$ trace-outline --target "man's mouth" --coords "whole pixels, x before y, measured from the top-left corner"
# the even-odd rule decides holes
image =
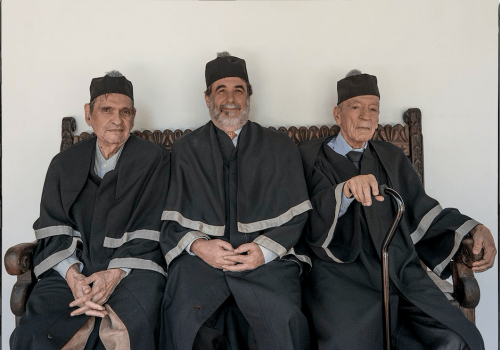
[[[226,105],[221,105],[220,108],[221,112],[223,110],[240,110],[241,108],[241,106],[236,104],[224,104]]]

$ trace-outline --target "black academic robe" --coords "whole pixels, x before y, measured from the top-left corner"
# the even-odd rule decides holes
[[[301,268],[298,263],[308,261],[307,257],[295,251],[294,247],[298,241],[310,207],[298,150],[291,140],[284,134],[266,129],[255,123],[249,122],[242,129],[235,149],[227,135],[218,136],[215,126],[211,122],[177,140],[172,149],[172,175],[167,202],[162,218],[165,222],[162,229],[162,248],[168,265],[169,279],[165,292],[161,347],[167,349],[191,349],[196,335],[201,326],[222,304],[231,295],[252,329],[260,349],[307,349],[309,339],[306,319],[301,312],[301,295],[299,279]],[[184,252],[187,245],[196,237],[227,240],[235,248],[246,242],[255,242],[276,253],[279,258],[253,270],[241,272],[226,272],[211,267],[198,257]]]
[[[380,184],[385,184],[394,189],[402,196],[405,206],[404,216],[389,249],[390,260],[389,264],[391,287],[391,324],[394,332],[398,319],[398,297],[404,298],[431,317],[462,336],[471,349],[484,349],[482,338],[474,324],[467,320],[460,310],[449,302],[421,267],[420,259],[442,279],[450,277],[450,261],[456,252],[463,237],[478,223],[454,209],[442,209],[438,202],[425,193],[422,184],[408,159],[400,149],[388,143],[380,141],[369,141],[359,171],[349,159],[334,152],[327,144],[331,138],[316,140],[300,145],[309,193],[313,207],[306,228],[306,240],[313,252],[313,268],[307,282],[306,301],[320,349],[383,349],[383,319],[381,257],[382,242],[394,219],[395,205],[388,196],[383,202],[372,200],[372,206],[364,207],[357,201],[352,202],[346,213],[339,218],[342,190],[345,181],[359,174],[373,174]]]
[[[160,223],[164,194],[168,185],[170,156],[168,151],[132,134],[126,142],[115,169],[109,172],[101,180],[94,171],[96,139],[92,138],[78,143],[55,156],[48,169],[41,200],[40,216],[34,225],[38,245],[34,255],[34,272],[40,280],[35,287],[28,301],[27,309],[11,339],[11,349],[44,349],[61,348],[89,318],[84,315],[70,317],[71,308],[67,305],[74,299],[68,284],[52,267],[76,252],[77,257],[84,265],[82,273],[87,276],[95,272],[111,268],[132,268],[130,274],[121,281],[107,302],[125,324],[129,333],[132,349],[155,349],[159,326],[159,309],[166,276],[164,261],[159,245]]]

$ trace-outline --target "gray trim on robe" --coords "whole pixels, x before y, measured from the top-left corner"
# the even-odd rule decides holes
[[[335,257],[332,253],[328,248],[328,246],[331,242],[333,238],[333,234],[338,220],[340,210],[342,195],[343,187],[346,182],[342,182],[337,185],[335,189],[335,197],[336,203],[334,217],[334,221],[328,233],[327,237],[325,241],[322,245],[322,247],[325,251],[329,257],[338,263],[343,263],[342,261]]]
[[[79,237],[74,237],[72,243],[69,248],[59,251],[51,255],[44,260],[34,268],[34,272],[37,277],[65,259],[71,256],[76,250],[78,242],[83,242]]]
[[[311,259],[307,256],[305,255],[301,255],[296,253],[293,247],[284,255],[292,255],[294,256],[299,260],[307,264],[312,267],[312,263]]]
[[[204,223],[200,221],[196,221],[185,218],[182,214],[177,211],[168,211],[166,210],[162,212],[161,220],[169,220],[178,222],[181,226],[202,232],[209,235],[216,236],[223,236],[225,229],[225,225],[219,226],[211,225]]]
[[[104,241],[103,246],[107,248],[117,248],[121,246],[125,243],[130,241],[134,239],[145,239],[154,241],[159,243],[160,231],[142,229],[144,230],[138,230],[131,232],[125,232],[122,238],[115,238],[105,237]]]
[[[69,226],[65,225],[60,225],[58,226],[51,226],[35,230],[35,235],[37,240],[40,240],[49,237],[60,235],[65,235],[77,237],[81,237],[81,234],[77,231],[73,230],[73,228]]]
[[[238,231],[244,233],[251,233],[264,230],[270,228],[274,227],[278,227],[288,222],[294,217],[312,209],[311,201],[306,200],[305,201],[291,208],[282,214],[274,218],[259,221],[251,223],[237,223]]]
[[[108,269],[117,268],[122,268],[141,269],[154,271],[159,273],[167,277],[167,274],[163,268],[159,265],[152,261],[138,258],[116,258],[112,259],[108,265]]]
[[[425,215],[420,222],[417,228],[410,236],[413,242],[413,244],[416,244],[424,237],[435,218],[440,214],[443,209],[442,208],[439,204],[438,204],[426,214]]]
[[[280,258],[284,256],[287,252],[286,248],[281,245],[268,237],[264,235],[259,235],[253,242],[266,248],[277,254]]]
[[[172,249],[165,255],[165,259],[168,267],[172,261],[174,259],[182,253],[189,244],[190,243],[196,238],[202,237],[205,238],[210,238],[201,232],[197,231],[189,231],[189,232],[185,234],[176,246]]]
[[[468,233],[476,226],[481,224],[475,220],[472,219],[467,221],[458,228],[455,232],[455,241],[454,246],[451,252],[447,258],[442,262],[435,267],[433,271],[434,271],[439,277],[446,266],[447,266],[453,257],[456,253],[461,243],[464,236]]]

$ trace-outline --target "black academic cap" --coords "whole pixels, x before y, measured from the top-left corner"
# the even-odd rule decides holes
[[[374,95],[380,98],[380,94],[378,89],[376,76],[371,75],[367,74],[362,74],[357,70],[353,70],[348,73],[346,77],[341,80],[337,82],[338,101],[337,106],[344,101],[357,96],[366,95]]]
[[[93,101],[95,98],[104,94],[113,93],[117,93],[125,95],[129,97],[134,101],[133,94],[133,87],[132,83],[123,76],[120,72],[116,71],[110,71],[112,72],[107,72],[105,76],[97,78],[93,78],[91,82],[90,89],[90,101]]]
[[[207,88],[216,81],[228,77],[238,77],[242,79],[247,82],[249,82],[246,66],[245,60],[239,58],[231,55],[225,51],[217,54],[217,58],[211,61],[206,64],[205,75],[206,82]]]

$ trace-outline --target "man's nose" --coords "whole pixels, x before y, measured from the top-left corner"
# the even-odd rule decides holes
[[[369,119],[369,107],[361,107],[361,111],[360,116],[361,119]]]
[[[226,97],[226,101],[229,103],[233,103],[234,101],[234,93],[232,92],[228,92]]]
[[[122,123],[122,119],[120,115],[120,111],[116,111],[112,113],[111,120],[113,123],[118,125]]]

